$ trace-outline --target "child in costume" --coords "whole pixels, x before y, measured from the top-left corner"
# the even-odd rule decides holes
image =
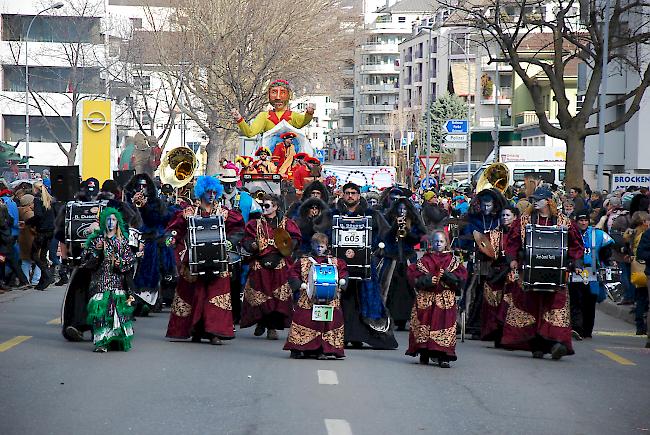
[[[312,356],[319,359],[336,358],[344,358],[344,319],[340,304],[340,291],[347,287],[348,275],[346,263],[328,254],[328,236],[322,233],[315,233],[312,237],[311,252],[296,261],[292,266],[289,273],[289,285],[297,296],[289,334],[283,350],[291,351],[290,357],[296,359]],[[326,264],[333,265],[338,273],[337,287],[331,300],[327,301],[317,301],[315,291],[308,288],[309,276],[313,264]],[[333,315],[331,321],[320,321],[312,320],[312,309],[315,304],[333,306]]]
[[[88,315],[87,320],[92,327],[95,352],[107,352],[109,348],[126,351],[130,349],[133,335],[132,318],[134,307],[132,303],[135,299],[128,294],[125,284],[125,274],[132,270],[135,258],[128,244],[128,233],[121,214],[115,208],[107,207],[100,214],[100,227],[88,237],[85,245],[84,260],[82,267],[92,269],[91,280],[89,289],[90,299],[87,306]]]
[[[427,238],[427,253],[414,264],[408,266],[407,275],[409,284],[416,289],[416,297],[411,316],[409,338],[409,346],[405,354],[412,356],[419,355],[421,364],[428,364],[429,360],[435,358],[441,368],[450,368],[449,362],[457,359],[455,352],[457,311],[456,296],[461,290],[467,277],[467,272],[460,258],[456,257],[449,249],[449,242],[445,232],[435,230]]]

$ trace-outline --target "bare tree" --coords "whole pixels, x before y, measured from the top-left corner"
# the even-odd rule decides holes
[[[179,93],[175,93],[175,101],[180,109],[202,129],[208,139],[208,173],[217,171],[222,151],[227,149],[226,142],[234,142],[237,131],[229,110],[236,107],[247,119],[262,110],[267,103],[266,87],[272,79],[283,78],[306,89],[318,83],[322,85],[338,81],[340,63],[350,56],[349,51],[353,46],[348,33],[341,30],[345,20],[338,0],[277,0],[271,5],[252,0],[186,0],[173,9],[164,24],[160,25],[150,9],[150,25],[156,28],[153,36],[142,33],[141,37],[151,39],[152,55],[157,56],[169,84],[180,81]]]
[[[609,47],[605,54],[603,24],[605,19],[604,2],[593,0],[552,0],[548,1],[538,0],[443,0],[443,4],[452,12],[450,19],[475,29],[481,44],[488,53],[491,62],[504,62],[510,64],[530,93],[541,131],[548,135],[565,141],[567,147],[566,186],[582,186],[585,137],[598,134],[598,125],[589,125],[590,118],[598,112],[596,105],[603,73],[602,60],[607,55],[610,70],[614,67],[626,69],[629,74],[638,73],[638,82],[630,91],[607,102],[607,108],[624,105],[625,113],[605,125],[605,132],[613,131],[628,122],[639,109],[642,98],[650,82],[650,70],[647,57],[650,31],[646,9],[650,4],[642,0],[612,0],[609,21]],[[577,63],[586,65],[590,73],[586,84],[582,109],[574,111],[564,80],[567,69]],[[557,126],[550,121],[546,111],[540,75],[547,79],[557,104]],[[537,43],[532,51],[529,46],[532,39]]]

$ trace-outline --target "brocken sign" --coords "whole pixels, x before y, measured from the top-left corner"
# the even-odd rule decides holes
[[[650,175],[636,174],[613,174],[612,179],[612,190],[615,190],[632,186],[639,187],[650,187]]]

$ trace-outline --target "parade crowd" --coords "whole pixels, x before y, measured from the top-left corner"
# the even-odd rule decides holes
[[[144,174],[137,174],[124,187],[109,179],[102,184],[93,178],[82,181],[75,200],[79,203],[102,204],[74,262],[67,230],[66,205],[52,196],[47,171],[35,180],[0,181],[0,230],[1,292],[30,289],[45,290],[51,285],[68,285],[64,302],[63,336],[70,341],[82,341],[89,330],[97,352],[131,348],[134,316],[171,309],[166,337],[220,345],[253,326],[253,335],[278,340],[278,330],[289,329],[284,347],[292,358],[343,358],[345,347],[398,348],[393,330],[410,330],[406,354],[447,368],[456,358],[457,333],[492,342],[498,348],[530,351],[533,357],[558,359],[574,353],[572,341],[592,338],[596,305],[608,297],[609,285],[622,285],[622,299],[616,302],[634,311],[637,335],[647,335],[648,285],[645,262],[650,260],[650,197],[646,188],[584,193],[582,189],[551,185],[531,174],[519,189],[486,188],[477,192],[449,189],[412,191],[398,184],[380,191],[371,186],[325,183],[307,173],[298,184],[283,185],[283,195],[247,192],[234,165],[225,163],[221,174],[197,177],[183,195]],[[568,279],[536,292],[524,285],[531,267],[523,253],[532,245],[528,229],[535,226],[564,228]],[[213,266],[205,267],[190,258],[191,238],[202,219],[218,219],[227,256],[214,251]],[[358,248],[342,247],[336,231],[352,218],[362,218],[369,240]],[[131,229],[138,229],[135,243]]]

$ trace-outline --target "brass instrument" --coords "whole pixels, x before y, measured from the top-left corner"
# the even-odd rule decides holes
[[[145,206],[147,202],[147,197],[141,192],[137,192],[133,197],[133,203],[136,208],[141,208]]]
[[[503,163],[498,162],[492,164],[485,169],[477,182],[475,192],[477,193],[487,189],[495,188],[504,194],[509,185],[509,168]]]
[[[257,202],[261,202],[266,194],[266,192],[262,190],[257,190],[259,191],[255,192],[254,198]]]
[[[398,226],[397,235],[400,238],[405,238],[408,232],[407,230],[406,211],[404,211],[397,219]]]
[[[195,172],[198,165],[195,153],[190,148],[182,147],[172,149],[166,153],[161,162],[159,169],[159,174],[162,184],[168,184],[177,189],[186,185],[192,180]]]

